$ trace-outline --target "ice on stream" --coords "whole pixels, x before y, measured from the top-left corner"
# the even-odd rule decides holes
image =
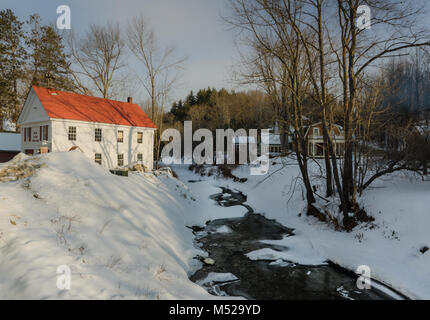
[[[273,249],[269,248],[265,248],[257,250],[247,253],[246,255],[249,259],[255,261],[257,260],[272,261],[276,262],[276,264],[280,265],[279,260],[296,263],[303,265],[314,266],[322,265],[326,264],[325,260],[320,257],[316,256],[307,256],[302,253],[298,253],[292,250],[284,251],[277,251]]]
[[[226,234],[231,233],[234,231],[229,227],[225,225],[224,225],[220,227],[215,230],[216,233]]]
[[[208,292],[218,296],[228,296],[220,287],[225,284],[234,282],[235,281],[239,281],[239,280],[236,276],[231,273],[216,273],[212,272],[207,275],[207,277],[203,279],[196,282],[199,285],[208,289]]]

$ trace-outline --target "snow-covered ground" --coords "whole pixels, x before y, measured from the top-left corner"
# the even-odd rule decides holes
[[[213,298],[202,288],[188,280],[188,275],[201,265],[193,257],[205,254],[193,246],[194,235],[186,226],[194,224],[195,205],[191,195],[181,182],[165,173],[157,177],[152,174],[130,173],[129,178],[112,175],[105,169],[95,164],[79,152],[56,153],[28,158],[21,154],[16,162],[3,164],[0,169],[22,167],[26,173],[31,168],[42,166],[29,178],[11,182],[0,182],[0,299],[204,299]],[[63,264],[71,269],[71,290],[58,290],[57,279],[62,284],[63,274],[57,274]]]
[[[187,278],[202,264],[193,257],[206,255],[194,245],[194,234],[185,226],[204,225],[209,220],[244,216],[247,211],[242,205],[222,209],[209,196],[220,192],[219,185],[239,190],[248,196],[247,202],[255,211],[294,229],[295,236],[268,243],[289,247],[287,252],[257,251],[247,253],[251,259],[270,259],[276,264],[286,264],[290,261],[303,264],[322,264],[328,259],[353,271],[360,265],[369,265],[371,276],[413,298],[430,298],[430,252],[420,253],[420,248],[430,245],[429,227],[430,223],[430,183],[409,175],[400,174],[379,180],[361,199],[368,213],[376,218],[374,224],[358,226],[351,233],[337,232],[330,227],[301,213],[305,207],[298,169],[293,159],[273,159],[268,176],[250,176],[248,166],[241,166],[233,172],[236,176],[249,178],[246,183],[236,183],[229,180],[199,176],[189,171],[186,165],[173,167],[181,182],[167,174],[131,173],[129,177],[114,176],[78,152],[68,152],[28,157],[20,155],[15,162],[0,166],[0,191],[0,298],[63,299],[207,299],[215,298]],[[57,289],[57,268],[63,265],[71,267],[71,290]],[[21,169],[21,180],[13,181],[14,172],[4,171],[5,167]],[[208,282],[223,278],[226,274],[213,274]],[[225,228],[220,228],[219,232],[231,232]],[[203,180],[193,184],[189,180]]]
[[[250,253],[251,259],[266,259],[269,254],[273,260],[285,259],[304,264],[318,264],[327,259],[355,272],[358,266],[365,265],[370,267],[371,277],[384,283],[412,298],[430,299],[430,250],[423,254],[419,250],[425,246],[430,247],[430,182],[409,174],[402,173],[385,177],[379,180],[367,190],[360,201],[364,205],[367,212],[375,218],[374,223],[356,227],[351,233],[339,232],[313,218],[301,213],[305,207],[304,192],[300,184],[298,167],[292,158],[272,159],[269,175],[257,176],[249,176],[249,167],[243,165],[232,172],[237,176],[249,178],[246,183],[236,183],[229,180],[201,177],[204,182],[188,184],[198,202],[206,203],[209,195],[220,191],[216,187],[221,185],[233,189],[238,189],[248,196],[247,202],[256,212],[264,214],[267,218],[274,219],[288,227],[294,228],[296,236],[277,241],[270,241],[271,244],[287,246],[290,250],[278,253],[263,251]],[[205,214],[206,219],[222,218],[242,215],[240,207],[234,207],[230,213],[227,209],[213,211],[214,201],[210,200],[205,206],[210,209]],[[197,175],[191,173],[183,166],[174,168],[183,182],[199,179]],[[315,175],[319,174],[319,165],[312,165]],[[319,184],[317,178],[314,183]]]

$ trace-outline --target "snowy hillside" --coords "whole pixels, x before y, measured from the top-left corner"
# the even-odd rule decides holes
[[[193,217],[189,210],[193,205],[192,197],[182,183],[166,174],[157,177],[151,174],[131,173],[128,178],[115,176],[86,158],[79,152],[51,154],[29,158],[21,154],[14,162],[0,166],[2,181],[14,180],[17,175],[22,179],[10,182],[0,182],[0,299],[135,299],[202,299],[211,297],[205,290],[188,280],[188,275],[198,266],[194,256],[204,254],[193,247],[193,233],[185,226],[193,223]],[[71,290],[58,290],[57,285],[57,268],[63,264],[71,268]]]

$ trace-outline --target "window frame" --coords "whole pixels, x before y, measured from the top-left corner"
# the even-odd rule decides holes
[[[320,135],[320,131],[318,127],[314,127],[313,130],[313,136],[319,136]]]
[[[49,141],[49,125],[45,125],[44,127],[43,125],[43,140],[45,141]]]
[[[48,125],[42,125],[44,126],[40,126],[40,132],[39,141],[41,141],[39,142],[48,141]]]
[[[95,140],[93,141],[97,142],[101,142],[103,137],[102,129],[100,128],[95,128],[94,135]]]
[[[137,132],[137,142],[138,144],[142,144],[143,142],[143,132]],[[140,139],[139,137],[140,135]]]
[[[94,158],[95,163],[100,164],[98,165],[102,165],[102,154],[100,153],[95,153]]]
[[[77,127],[75,126],[69,126],[68,129],[68,141],[76,141],[77,139]]]
[[[118,154],[117,157],[117,166],[120,167],[124,166],[124,154]]]
[[[122,130],[117,130],[117,143],[124,143],[124,131]],[[121,132],[121,136],[120,138],[120,134]]]
[[[137,156],[137,161],[143,162],[143,154],[142,153],[138,153]],[[142,159],[139,159],[140,158]]]

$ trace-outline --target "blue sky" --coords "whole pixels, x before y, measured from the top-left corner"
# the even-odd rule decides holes
[[[232,66],[238,59],[237,49],[234,44],[234,32],[229,31],[227,25],[222,21],[221,14],[225,14],[228,7],[225,0],[88,0],[45,0],[41,1],[27,0],[1,0],[0,9],[11,8],[21,19],[26,20],[31,13],[38,13],[45,23],[55,23],[58,16],[56,12],[57,5],[70,5],[72,20],[72,30],[81,33],[91,24],[104,24],[107,20],[116,21],[125,26],[129,18],[141,14],[150,21],[160,43],[175,46],[178,56],[184,56],[188,58],[180,86],[171,96],[175,99],[182,98],[191,90],[197,90],[208,86],[233,88],[230,71]]]

